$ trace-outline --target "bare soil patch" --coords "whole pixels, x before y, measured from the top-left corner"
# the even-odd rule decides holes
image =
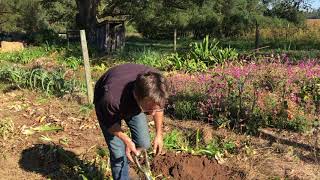
[[[198,179],[207,180],[218,179],[222,180],[227,179],[236,179],[234,180],[244,179],[245,177],[244,173],[235,170],[223,165],[218,164],[217,160],[211,159],[206,158],[208,157],[202,156],[194,156],[189,154],[177,153],[170,152],[160,156],[155,157],[152,164],[152,168],[156,174],[161,174],[167,177],[171,177],[172,179],[195,180],[200,180]]]

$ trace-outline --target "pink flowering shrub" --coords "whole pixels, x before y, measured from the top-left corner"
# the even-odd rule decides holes
[[[253,63],[241,65],[229,64],[211,69],[207,74],[173,74],[168,77],[171,83],[172,87],[170,107],[173,115],[179,114],[180,118],[200,119],[208,121],[218,126],[227,126],[235,128],[243,128],[251,132],[255,132],[258,127],[273,127],[290,129],[298,131],[303,131],[316,119],[320,120],[320,65],[315,61],[310,60],[306,62],[301,62],[295,65],[283,63],[263,63],[255,64]],[[190,112],[194,113],[190,116],[186,115]]]

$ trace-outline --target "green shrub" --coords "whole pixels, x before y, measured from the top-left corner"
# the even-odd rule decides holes
[[[215,52],[214,50],[212,54],[214,58],[214,60],[213,64],[220,64],[228,60],[233,60],[237,59],[239,54],[238,53],[234,48],[229,47],[225,48],[217,49]],[[210,64],[212,64],[211,62]]]
[[[275,127],[283,129],[286,129],[298,132],[304,132],[309,129],[308,128],[310,125],[307,120],[304,116],[300,115],[300,116],[293,117],[295,118],[291,120],[285,119],[278,119],[280,120],[276,123],[274,123]]]
[[[301,92],[300,90],[299,96],[302,100],[303,105],[306,106],[308,103],[308,101],[313,101],[313,102],[315,105],[315,111],[320,111],[320,77],[315,77],[308,81],[303,82],[303,83],[300,88],[301,88]]]

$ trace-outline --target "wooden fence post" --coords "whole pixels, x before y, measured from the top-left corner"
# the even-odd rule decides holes
[[[85,74],[87,89],[88,103],[91,104],[93,103],[93,93],[91,77],[90,66],[89,62],[89,58],[87,44],[85,30],[80,30],[81,44],[83,57],[85,70]]]
[[[176,52],[177,40],[177,30],[178,29],[174,28],[174,52]]]
[[[260,41],[260,33],[258,21],[256,19],[255,26],[256,24],[255,31],[255,49],[257,53],[259,51]]]

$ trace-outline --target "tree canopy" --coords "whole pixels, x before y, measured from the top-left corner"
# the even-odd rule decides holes
[[[307,0],[231,0],[227,1],[219,0],[121,0],[71,0],[67,1],[59,0],[0,0],[0,32],[16,32],[31,33],[43,31],[63,32],[71,28],[84,28],[93,31],[98,20],[106,16],[124,15],[128,15],[130,22],[134,23],[138,31],[147,37],[156,38],[167,38],[172,33],[173,29],[178,29],[180,33],[191,32],[197,37],[202,37],[208,34],[222,37],[235,36],[252,29],[257,23],[263,24],[275,22],[279,19],[296,24],[302,24],[306,16],[306,10],[310,10],[310,2]],[[307,16],[319,17],[319,10],[315,10]]]
[[[73,26],[76,13],[76,4],[74,1],[52,0],[0,0],[0,32],[21,32],[30,33],[37,32],[45,30],[53,30],[51,31],[61,32],[65,31],[67,27]]]

